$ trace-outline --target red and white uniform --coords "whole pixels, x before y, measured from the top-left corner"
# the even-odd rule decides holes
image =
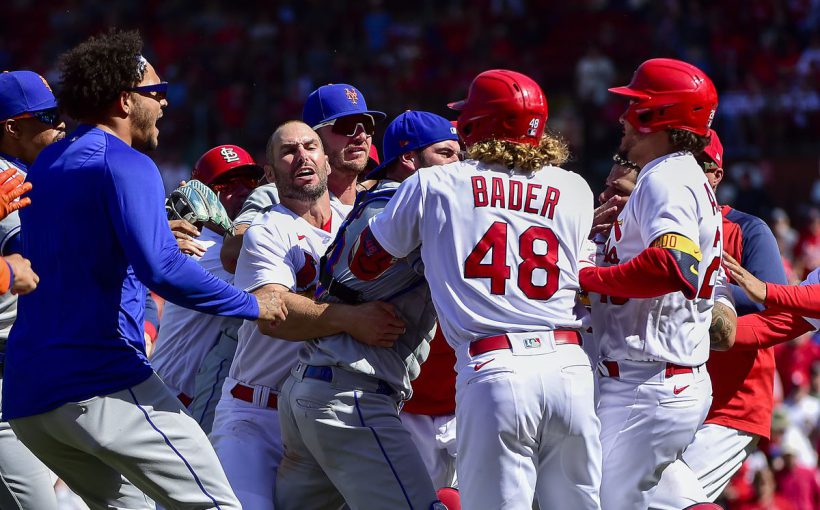
[[[714,195],[701,169],[690,153],[673,153],[649,162],[639,173],[636,186],[612,230],[604,248],[604,265],[628,262],[665,234],[677,234],[696,244],[688,250],[701,256],[697,269],[697,298],[689,300],[680,291],[649,299],[620,299],[591,293],[593,331],[599,345],[602,362],[598,411],[602,429],[603,465],[601,500],[603,509],[645,510],[663,469],[682,453],[703,421],[711,403],[711,384],[705,365],[710,349],[709,327],[722,251],[722,220]]]
[[[593,411],[593,381],[588,357],[578,344],[565,341],[578,335],[561,330],[580,328],[580,320],[573,312],[578,284],[579,256],[592,223],[593,197],[588,185],[580,176],[553,166],[531,174],[512,173],[505,168],[469,161],[422,169],[404,181],[386,209],[369,222],[374,237],[393,257],[402,258],[420,245],[426,275],[445,338],[457,353],[456,401],[459,487],[464,508],[530,508],[535,492],[543,507],[560,500],[567,508],[597,509],[600,465],[599,423]],[[510,347],[471,354],[471,342],[498,335]]]
[[[276,408],[279,389],[295,364],[301,343],[268,337],[260,332],[254,321],[245,321],[239,331],[239,342],[229,375],[224,384],[211,435],[212,442],[233,488],[244,508],[273,510],[274,483],[282,452],[279,418]],[[266,212],[257,215],[245,233],[235,275],[235,285],[250,292],[268,284],[280,284],[295,292],[301,292],[315,286],[318,276],[317,265],[344,219],[334,208],[330,222],[322,228],[316,228],[279,203]]]

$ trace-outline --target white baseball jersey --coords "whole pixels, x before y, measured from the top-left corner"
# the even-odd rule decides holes
[[[456,351],[460,369],[469,359],[467,348],[472,340],[502,333],[580,327],[580,321],[573,311],[578,283],[578,260],[592,223],[593,195],[586,181],[578,175],[551,165],[531,174],[511,173],[503,167],[469,160],[419,170],[403,183],[384,211],[370,220],[371,231],[383,247],[395,257],[404,257],[420,244],[427,278],[444,335]]]
[[[315,287],[318,277],[318,263],[335,236],[343,220],[335,208],[331,207],[332,215],[328,231],[313,226],[281,204],[273,206],[268,212],[257,215],[252,224],[245,233],[235,275],[235,285],[249,292],[268,284],[280,284],[297,293]],[[254,321],[245,321],[239,330],[239,342],[229,376],[243,383],[264,386],[278,390],[297,361],[297,354],[302,343],[272,338],[262,334]]]
[[[167,302],[164,307],[155,349],[151,363],[164,382],[177,392],[182,392],[191,397],[195,395],[195,377],[205,357],[219,339],[222,329],[232,322],[241,322],[240,319],[205,314]],[[233,283],[234,276],[223,269],[220,259],[220,252],[223,238],[211,230],[203,227],[200,237],[195,240],[207,250],[202,257],[192,256],[207,271],[226,282]]]
[[[698,297],[688,301],[680,291],[649,299],[620,299],[591,293],[593,328],[603,358],[618,360],[665,361],[687,366],[697,366],[707,361],[710,347],[709,329],[714,298],[714,286],[717,280],[722,254],[722,217],[714,195],[705,175],[693,156],[685,151],[660,157],[648,163],[638,175],[637,183],[626,205],[613,226],[603,250],[605,265],[624,263],[638,255],[664,234],[676,233],[689,239],[698,246],[702,257],[697,267]]]

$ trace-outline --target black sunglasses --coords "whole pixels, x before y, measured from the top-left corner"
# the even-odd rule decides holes
[[[28,112],[11,118],[6,120],[16,120],[28,118],[33,118],[47,125],[54,127],[58,126],[61,122],[58,108],[56,108],[32,112]]]
[[[353,137],[357,132],[360,125],[367,136],[372,136],[375,132],[375,120],[370,114],[362,114],[360,115],[351,115],[338,118],[319,124],[314,129],[318,129],[325,126],[332,126],[332,132],[340,135]]]
[[[147,95],[152,98],[160,101],[166,99],[168,88],[168,82],[162,82],[152,85],[138,86],[127,89],[130,92],[136,92],[140,94]]]

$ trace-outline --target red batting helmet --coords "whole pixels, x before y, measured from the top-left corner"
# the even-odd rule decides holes
[[[458,133],[468,147],[478,142],[493,139],[503,140],[530,145],[538,145],[544,130],[548,114],[547,99],[538,84],[529,77],[514,71],[497,69],[483,72],[476,77],[471,84],[466,99],[447,105],[452,109],[461,111],[458,120]]]
[[[703,149],[703,155],[719,167],[723,169],[723,146],[717,134],[714,130],[710,129],[709,131],[710,139],[710,143]]]
[[[708,76],[695,66],[678,60],[661,58],[647,60],[637,68],[629,85],[608,89],[613,93],[631,98],[630,104],[623,117],[641,133],[650,133],[671,128],[686,130],[702,136],[707,135],[718,104],[718,97],[714,85]]]
[[[223,175],[236,169],[241,169],[252,174],[254,178],[260,179],[264,173],[263,169],[258,166],[247,151],[235,145],[221,145],[211,149],[201,156],[194,166],[191,177],[202,182],[207,185],[211,185]]]

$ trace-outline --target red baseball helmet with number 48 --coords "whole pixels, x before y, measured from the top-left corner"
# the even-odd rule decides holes
[[[503,140],[537,146],[544,131],[548,115],[548,107],[546,98],[542,90],[536,82],[524,74],[508,70],[497,69],[482,72],[472,81],[466,99],[448,104],[450,108],[461,112],[458,118],[458,133],[468,147],[479,142],[492,139]]]
[[[211,185],[221,177],[229,172],[239,169],[250,174],[257,180],[261,178],[264,173],[263,169],[258,165],[247,151],[237,145],[221,145],[211,149],[201,156],[194,166],[191,177],[202,182],[207,185]]]
[[[641,133],[649,133],[672,128],[684,130],[703,136],[708,134],[718,103],[718,95],[710,78],[702,71],[693,65],[675,59],[658,58],[645,61],[638,67],[629,85],[608,89],[613,93],[628,97],[630,102],[623,118]]]

